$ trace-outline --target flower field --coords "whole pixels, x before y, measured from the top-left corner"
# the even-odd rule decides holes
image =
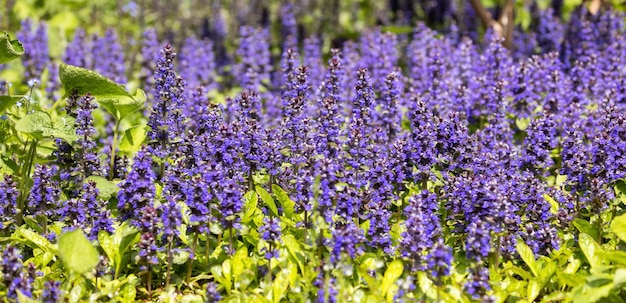
[[[365,28],[352,36],[310,31],[304,8],[282,1],[267,22],[250,22],[215,3],[205,31],[186,29],[184,36],[147,25],[136,38],[120,29],[82,25],[57,31],[50,20],[23,18],[0,37],[0,297],[2,302],[579,302],[626,302],[626,15],[610,5],[580,4],[562,14],[560,7],[521,7],[515,12],[533,17],[506,24],[507,0],[500,9],[487,9],[474,0],[463,9],[422,6],[416,16]],[[119,12],[131,15],[142,9],[127,4]]]

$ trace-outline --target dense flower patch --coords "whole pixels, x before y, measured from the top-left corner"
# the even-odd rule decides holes
[[[179,52],[149,29],[145,34],[140,55],[125,53],[113,29],[92,37],[78,29],[60,61],[49,60],[46,25],[25,20],[16,36],[24,48],[3,39],[22,58],[3,67],[22,70],[26,85],[0,84],[2,108],[0,207],[2,256],[0,293],[9,300],[54,302],[159,300],[164,301],[320,302],[441,301],[445,302],[622,301],[626,268],[624,200],[626,196],[626,42],[623,15],[607,9],[592,15],[581,6],[564,25],[547,10],[529,31],[516,31],[513,49],[506,49],[501,38],[488,29],[479,41],[477,32],[451,27],[440,34],[419,23],[410,37],[372,29],[324,55],[319,37],[300,38],[290,7],[283,8],[285,30],[279,57],[273,57],[268,29],[241,26],[237,51],[231,56],[217,51],[219,41],[186,38]],[[142,70],[128,73],[124,61],[131,57],[142,59]],[[26,95],[14,95],[23,87]]]

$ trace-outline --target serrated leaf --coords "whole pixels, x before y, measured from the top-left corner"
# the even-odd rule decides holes
[[[86,237],[81,230],[77,229],[63,234],[59,237],[58,246],[59,255],[65,267],[71,272],[77,274],[82,274],[87,272],[94,268],[99,262],[99,255],[96,249]]]
[[[83,95],[89,92],[96,100],[100,106],[119,120],[143,107],[146,99],[145,92],[139,88],[133,97],[123,86],[97,73],[87,69],[62,63],[59,69],[59,77],[66,94],[76,90],[79,95]]]
[[[534,255],[532,250],[520,239],[517,243],[516,248],[523,261],[525,262],[530,269],[534,276],[537,277],[539,276],[538,271],[537,265],[536,264]]]
[[[587,259],[591,267],[595,267],[600,264],[599,252],[602,251],[599,245],[595,242],[591,236],[585,233],[581,233],[579,236],[579,246],[583,253]]]
[[[382,280],[381,287],[382,295],[385,296],[390,287],[391,287],[402,274],[404,267],[402,260],[393,260],[388,266],[386,270]]]
[[[140,150],[146,138],[147,134],[147,130],[145,125],[140,125],[127,129],[124,133],[124,135],[119,145],[119,150],[128,154],[133,155]]]
[[[17,40],[11,40],[10,36],[7,32],[3,32],[0,36],[0,65],[16,59],[20,57],[24,53],[24,49],[21,43]]]
[[[110,181],[103,177],[99,176],[89,176],[85,181],[94,181],[99,192],[98,196],[105,201],[110,199],[112,196],[116,196],[119,189],[116,183]]]
[[[274,216],[279,216],[278,211],[274,200],[271,196],[265,189],[260,186],[256,186],[255,188],[257,193],[266,206],[270,209]]]

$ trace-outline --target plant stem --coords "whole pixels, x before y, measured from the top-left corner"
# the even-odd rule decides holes
[[[168,288],[170,284],[171,274],[171,266],[173,257],[172,254],[172,244],[173,240],[172,237],[170,237],[168,238],[167,257],[168,258],[167,265],[167,271],[166,275],[165,288]]]
[[[195,258],[196,247],[198,238],[198,234],[197,230],[194,234],[193,242],[192,247],[192,252],[193,258],[190,258],[189,264],[188,265],[186,281],[189,286],[193,267],[193,265]],[[207,248],[208,246],[208,237],[207,239]]]
[[[152,279],[151,274],[152,272],[151,268],[152,269],[150,264],[148,264],[147,267],[148,272],[147,275],[147,283],[146,288],[147,286],[148,296],[150,300],[152,296],[152,291],[151,287]]]
[[[231,255],[233,250],[233,226],[229,227],[229,255]]]
[[[26,180],[29,178],[32,169],[32,165],[35,160],[36,154],[37,140],[35,140],[30,143],[31,144],[28,152],[28,156],[26,160],[22,165],[22,170],[20,182],[20,196],[18,202],[18,209],[19,211],[15,219],[17,224],[20,225],[23,223],[23,216],[26,210],[26,205],[25,201],[28,196],[27,189],[27,184]],[[25,143],[28,144],[28,141]]]
[[[115,157],[117,146],[116,147],[118,133],[120,124],[120,120],[116,120],[113,137],[113,141],[111,145],[111,154],[110,163],[109,176],[109,180],[112,180],[115,173]]]

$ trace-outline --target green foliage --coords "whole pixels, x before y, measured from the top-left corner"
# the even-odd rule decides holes
[[[83,274],[88,272],[94,268],[99,262],[99,256],[98,252],[81,230],[74,230],[60,235],[58,242],[58,246],[59,256],[65,267],[70,273],[77,274]]]
[[[7,32],[3,32],[0,36],[0,65],[16,59],[20,57],[24,53],[24,49],[21,43],[17,40],[12,40]]]
[[[123,85],[118,84],[107,78],[95,72],[82,68],[62,63],[60,66],[59,75],[61,82],[66,94],[75,91],[81,95],[89,93],[97,100],[98,104],[118,120],[120,120],[142,108],[146,100],[146,95],[144,91],[139,88],[133,96],[128,92]]]

